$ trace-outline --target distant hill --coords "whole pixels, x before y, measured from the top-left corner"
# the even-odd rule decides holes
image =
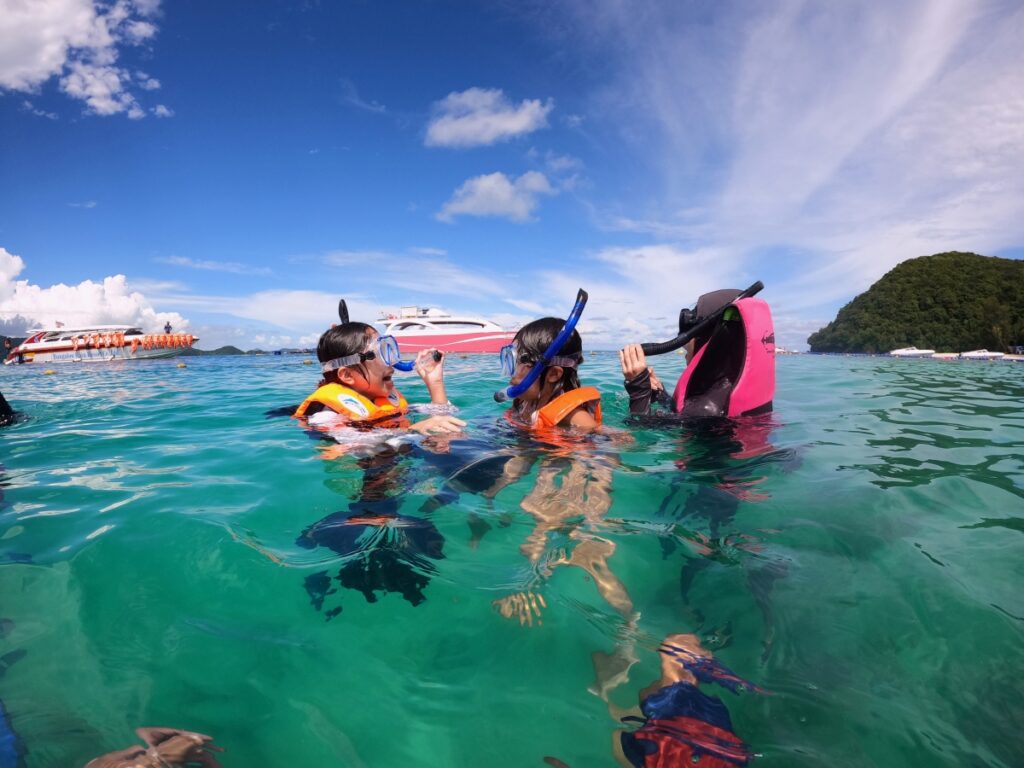
[[[1013,345],[1024,344],[1024,261],[985,256],[963,252],[947,252],[904,261],[840,310],[835,320],[808,337],[811,352],[844,352],[881,353],[908,346],[954,352],[984,348],[994,351],[1007,351]]]
[[[247,353],[233,346],[223,346],[214,350],[202,350],[194,348],[187,348],[178,353],[181,356],[203,356],[226,355],[245,355]]]

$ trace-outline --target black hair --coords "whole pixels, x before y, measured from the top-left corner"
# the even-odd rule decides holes
[[[367,343],[367,336],[369,331],[377,332],[375,328],[368,324],[360,322],[349,322],[344,324],[333,326],[322,334],[318,342],[317,355],[319,362],[324,363],[334,359],[360,353],[365,350]],[[324,374],[323,383],[337,383],[338,370],[334,370]]]
[[[543,354],[561,331],[565,324],[565,320],[552,317],[546,317],[531,322],[523,326],[517,333],[514,340],[519,358],[526,358],[528,362],[534,363],[542,358]],[[582,340],[575,328],[555,356],[574,358],[579,365],[583,362],[582,347]],[[559,391],[564,392],[581,387],[576,368],[564,367]]]

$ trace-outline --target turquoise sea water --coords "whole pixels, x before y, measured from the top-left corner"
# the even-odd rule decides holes
[[[709,430],[623,426],[626,406],[614,353],[590,354],[581,378],[601,388],[611,435],[575,444],[533,446],[504,426],[490,394],[501,384],[493,358],[472,357],[448,361],[448,392],[468,423],[467,437],[440,454],[414,444],[377,468],[351,455],[331,456],[293,420],[264,413],[301,400],[318,376],[300,357],[212,358],[89,366],[3,368],[0,389],[29,418],[0,432],[0,697],[32,768],[78,766],[101,752],[130,745],[138,725],[170,725],[214,734],[229,766],[542,766],[549,755],[573,767],[610,765],[615,720],[592,692],[592,654],[631,647],[638,660],[611,699],[625,707],[658,675],[657,643],[670,633],[695,632],[722,663],[767,692],[735,694],[713,686],[760,766],[1011,766],[1023,764],[1024,596],[1024,365],[811,357],[780,358],[775,412],[768,420]],[[304,548],[295,540],[318,520],[348,510],[400,512],[413,526],[388,530],[372,572],[326,546]],[[639,618],[625,620],[582,568],[558,564],[560,556],[613,550],[605,564],[628,592]],[[533,627],[501,616],[491,602],[528,588],[544,596],[547,607]],[[513,454],[535,459],[528,473],[488,499],[484,493]],[[674,380],[682,359],[671,355],[656,361],[666,381]],[[410,401],[426,397],[414,375],[398,380]],[[306,585],[331,585],[318,611]],[[396,541],[420,542],[419,556],[388,547]],[[520,549],[529,539],[541,555],[533,564]],[[549,530],[534,528],[544,514],[560,518]]]

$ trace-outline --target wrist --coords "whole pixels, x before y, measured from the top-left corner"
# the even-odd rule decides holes
[[[440,382],[437,382],[432,384],[428,384],[428,392],[429,392],[432,404],[441,405],[448,405],[448,400],[444,384]]]

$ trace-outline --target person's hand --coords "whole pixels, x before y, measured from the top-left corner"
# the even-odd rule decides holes
[[[445,356],[436,349],[426,349],[420,351],[417,355],[414,365],[414,369],[417,373],[429,387],[431,384],[443,382],[443,369],[445,360]],[[435,353],[441,354],[440,360],[435,360]]]
[[[664,391],[665,388],[663,384],[660,380],[656,375],[652,367],[648,367],[647,369],[649,376],[652,390],[660,390]]]
[[[419,351],[414,365],[414,369],[422,379],[426,385],[433,404],[447,404],[448,400],[444,383],[444,374],[443,370],[445,358],[444,354],[435,349],[428,349]],[[435,356],[440,356],[440,360],[435,360]]]
[[[135,733],[150,747],[149,753],[154,754],[165,764],[175,766],[196,764],[205,768],[220,768],[220,764],[212,754],[214,752],[223,752],[222,748],[212,744],[213,737],[204,734],[176,729],[164,728],[138,728]]]
[[[428,418],[424,420],[411,425],[410,429],[424,435],[452,433],[459,433],[466,426],[466,422],[453,416],[445,414],[439,414]]]
[[[644,352],[640,344],[630,344],[619,351],[620,362],[623,375],[626,381],[631,381],[642,373],[648,369]]]
[[[538,625],[542,624],[541,619],[541,609],[547,607],[542,595],[527,591],[515,594],[492,602],[492,604],[504,618],[518,618],[520,625],[532,626],[536,617]]]

